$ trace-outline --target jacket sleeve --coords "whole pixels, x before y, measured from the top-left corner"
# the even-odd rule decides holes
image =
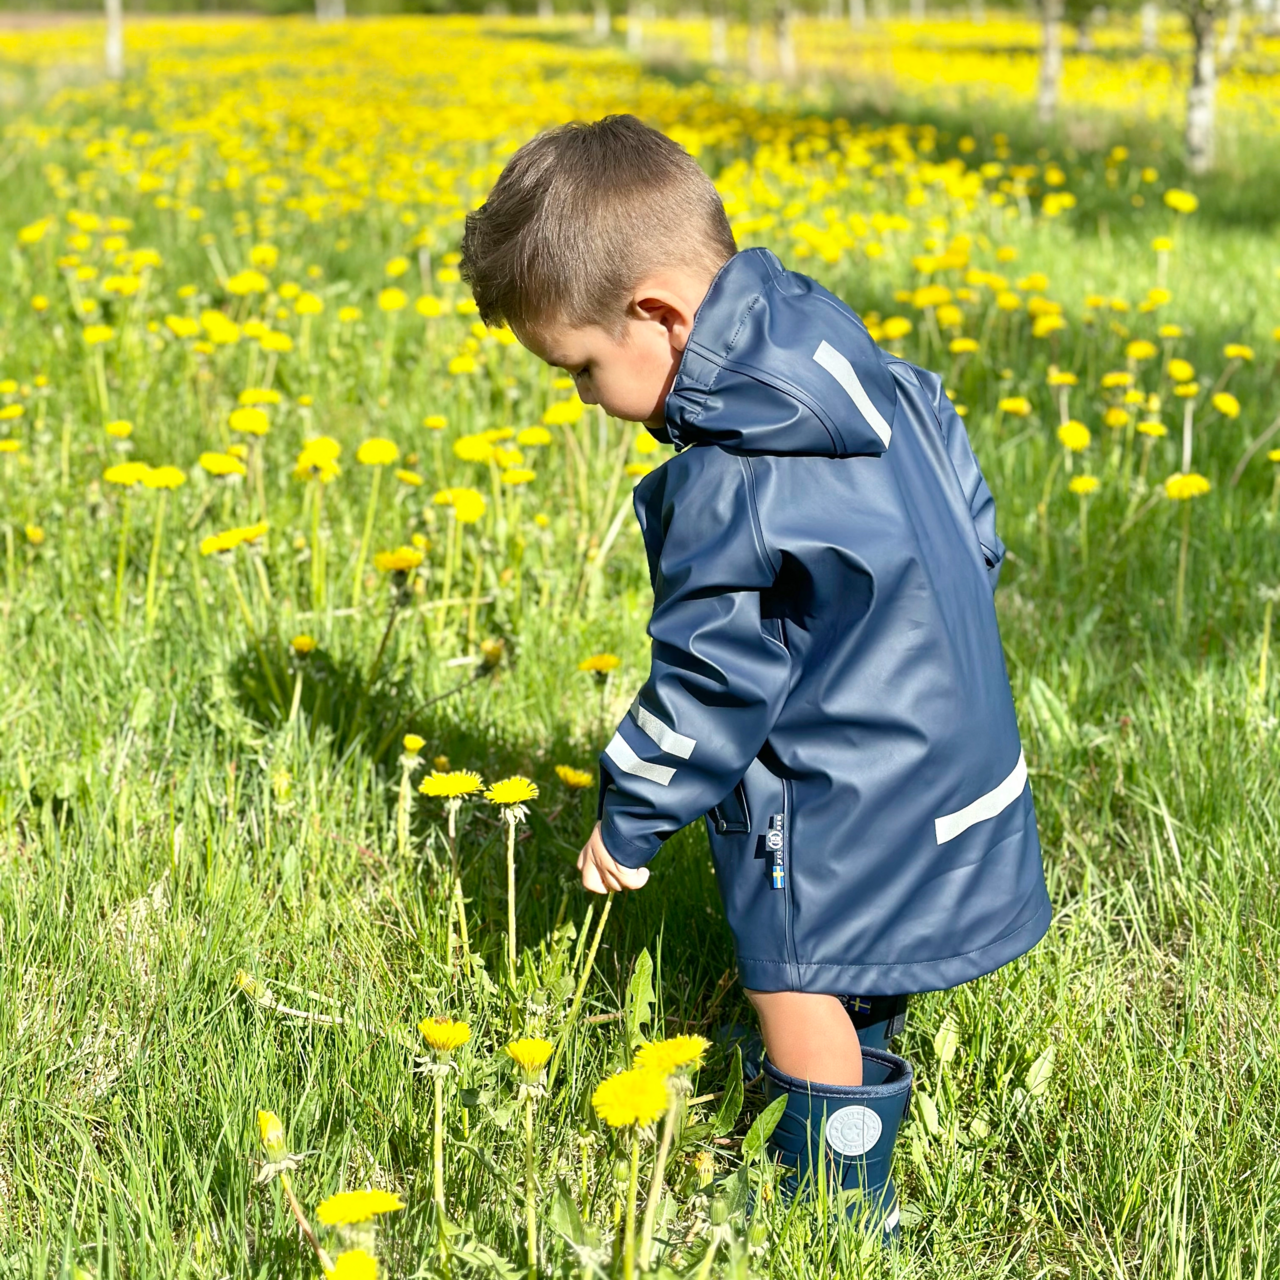
[[[992,592],[996,589],[1006,549],[996,530],[994,498],[986,482],[970,444],[964,424],[944,391],[942,381],[937,375],[926,371],[917,371],[925,391],[930,398],[952,463],[963,489],[987,566]]]
[[[652,641],[650,675],[600,758],[600,811],[604,846],[618,863],[637,868],[651,860],[662,842],[722,800],[737,784],[769,734],[789,687],[791,657],[762,608],[776,576],[756,516],[749,461],[714,447],[700,446],[685,451],[662,467],[661,481],[637,496],[637,510],[648,544],[655,599],[649,631]]]

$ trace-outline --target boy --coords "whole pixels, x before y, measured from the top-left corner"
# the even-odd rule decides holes
[[[742,981],[762,1023],[766,1093],[789,1098],[770,1147],[790,1171],[783,1188],[813,1190],[815,1165],[887,1236],[896,1235],[898,1211],[888,1167],[909,1098],[912,1069],[886,1047],[903,1023],[906,994],[950,987],[990,972],[1033,947],[1051,921],[1036,828],[992,598],[1004,550],[995,530],[993,500],[940,379],[880,350],[847,305],[761,248],[739,252],[713,183],[677,144],[628,115],[545,131],[512,156],[484,205],[467,217],[462,268],[485,323],[508,323],[524,346],[573,377],[582,401],[643,425],[680,451],[634,489],[654,590],[651,673],[601,757],[600,819],[577,864],[592,892],[641,888],[660,843],[704,813]]]

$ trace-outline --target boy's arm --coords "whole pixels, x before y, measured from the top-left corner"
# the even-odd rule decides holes
[[[655,603],[649,630],[652,640],[650,675],[601,757],[600,832],[609,854],[622,866],[637,868],[649,862],[665,839],[710,809],[733,789],[764,743],[787,693],[791,661],[786,647],[769,633],[778,625],[762,615],[763,596],[777,577],[756,518],[749,461],[714,448],[697,447],[666,465],[661,484],[645,496],[643,518],[667,523],[659,558],[653,569]]]
[[[925,392],[929,396],[946,444],[947,451],[963,489],[986,563],[992,590],[996,588],[1006,549],[996,530],[994,500],[971,447],[964,424],[944,391],[941,377],[927,371],[915,370]]]

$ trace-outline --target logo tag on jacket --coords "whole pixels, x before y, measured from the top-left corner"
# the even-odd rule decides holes
[[[770,816],[769,828],[765,836],[765,845],[771,856],[771,885],[773,889],[785,889],[784,841],[785,831],[785,814],[778,813]]]

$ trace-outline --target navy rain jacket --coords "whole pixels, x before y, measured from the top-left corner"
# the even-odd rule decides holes
[[[764,249],[739,252],[721,269],[702,304],[665,407],[666,432],[680,452],[636,485],[635,500],[654,588],[651,675],[600,758],[602,838],[612,857],[629,868],[646,864],[674,832],[706,813],[716,872],[746,988],[871,995],[940,990],[990,972],[1031,948],[1051,921],[1034,813],[992,597],[1004,550],[995,530],[993,499],[939,378],[880,350],[845,303]]]

